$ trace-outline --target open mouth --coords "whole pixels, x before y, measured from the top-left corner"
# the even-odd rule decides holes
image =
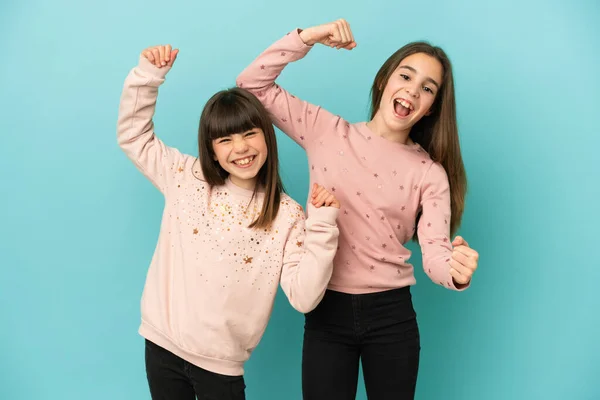
[[[251,156],[239,159],[232,161],[232,163],[241,168],[247,168],[251,166],[252,165],[255,158],[254,154],[253,156]]]
[[[404,118],[408,116],[414,111],[414,107],[413,104],[406,100],[401,98],[394,100],[394,113],[400,118]]]

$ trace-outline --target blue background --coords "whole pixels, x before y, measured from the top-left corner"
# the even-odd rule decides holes
[[[302,2],[262,1],[96,1],[27,1],[0,4],[0,180],[2,188],[0,199],[0,399],[148,399],[144,368],[142,338],[137,335],[141,289],[158,234],[163,198],[126,158],[116,144],[115,132],[118,103],[123,80],[145,46],[171,43],[182,51],[161,92],[156,119],[157,131],[166,143],[196,155],[196,130],[202,106],[213,92],[233,85],[236,75],[268,45],[296,27],[306,27],[343,17],[350,22],[359,46],[351,52],[316,47],[307,58],[287,68],[278,82],[299,96],[356,122],[367,118],[368,92],[375,72],[390,54],[408,41],[426,39],[445,48],[454,63],[461,141],[470,187],[461,233],[481,254],[480,268],[469,291],[455,294],[431,284],[421,270],[419,257],[414,258],[419,284],[413,289],[422,335],[422,354],[417,399],[475,400],[538,399],[600,399],[600,266],[598,246],[600,219],[599,127],[600,5],[597,1],[390,1],[361,2],[308,0]],[[293,311],[280,292],[268,330],[247,367],[248,399],[300,399],[302,315]],[[292,197],[304,204],[308,186],[306,159],[301,149],[280,133],[280,146],[284,181]],[[358,398],[366,398],[361,382]]]

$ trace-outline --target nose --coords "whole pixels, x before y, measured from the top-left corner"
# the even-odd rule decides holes
[[[243,153],[247,151],[248,150],[248,146],[245,139],[242,137],[243,138],[238,138],[234,140],[233,144],[234,148],[235,153]]]
[[[412,84],[414,85],[407,86],[406,89],[407,94],[412,97],[418,97],[419,95],[419,91],[417,86],[415,85],[417,84]]]

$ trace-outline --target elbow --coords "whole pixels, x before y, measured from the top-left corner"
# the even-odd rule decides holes
[[[293,308],[299,312],[303,314],[306,314],[314,310],[318,304],[318,302],[316,301],[311,302],[305,301],[307,302],[296,302],[292,303]]]

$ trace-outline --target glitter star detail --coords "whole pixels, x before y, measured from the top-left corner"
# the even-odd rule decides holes
[[[309,114],[307,115],[312,115],[312,111],[310,110],[309,109],[307,113]]]
[[[439,205],[435,202],[433,204],[434,209],[435,208]]]
[[[403,205],[401,208],[401,211],[405,211],[406,209],[405,205],[404,207]]]
[[[379,175],[376,173],[374,175],[375,178],[378,178]]]
[[[300,136],[301,141],[302,140],[305,140],[305,137],[304,136]]]
[[[392,174],[395,176],[397,176],[397,171],[395,170],[391,172],[393,173]]]
[[[357,196],[361,196],[361,192],[357,192],[357,194],[356,192]]]
[[[285,52],[281,52],[281,56],[285,56],[287,54]]]
[[[404,186],[402,185],[399,186],[400,190],[404,190]]]
[[[429,223],[428,222],[427,227],[431,227],[431,225],[433,224]]]
[[[193,229],[193,234],[198,234],[198,229],[194,228],[196,229]]]
[[[303,243],[304,242],[298,241],[297,240],[296,245],[299,247],[301,247]]]
[[[260,68],[262,70],[266,69],[265,68],[265,65],[261,65]]]
[[[336,191],[336,188],[334,187],[332,187],[331,191],[334,192]]]
[[[252,263],[252,261],[253,257],[251,257],[245,256],[243,260],[245,263],[246,264]]]
[[[302,119],[300,118],[298,118],[297,121],[298,123],[302,123]]]
[[[387,246],[388,245],[384,243],[383,245],[382,243],[382,248],[384,248],[384,250]]]
[[[183,172],[184,170],[181,166],[178,168],[178,172]]]
[[[285,118],[280,119],[283,121],[281,122],[285,122],[283,123],[287,122],[287,119]]]

